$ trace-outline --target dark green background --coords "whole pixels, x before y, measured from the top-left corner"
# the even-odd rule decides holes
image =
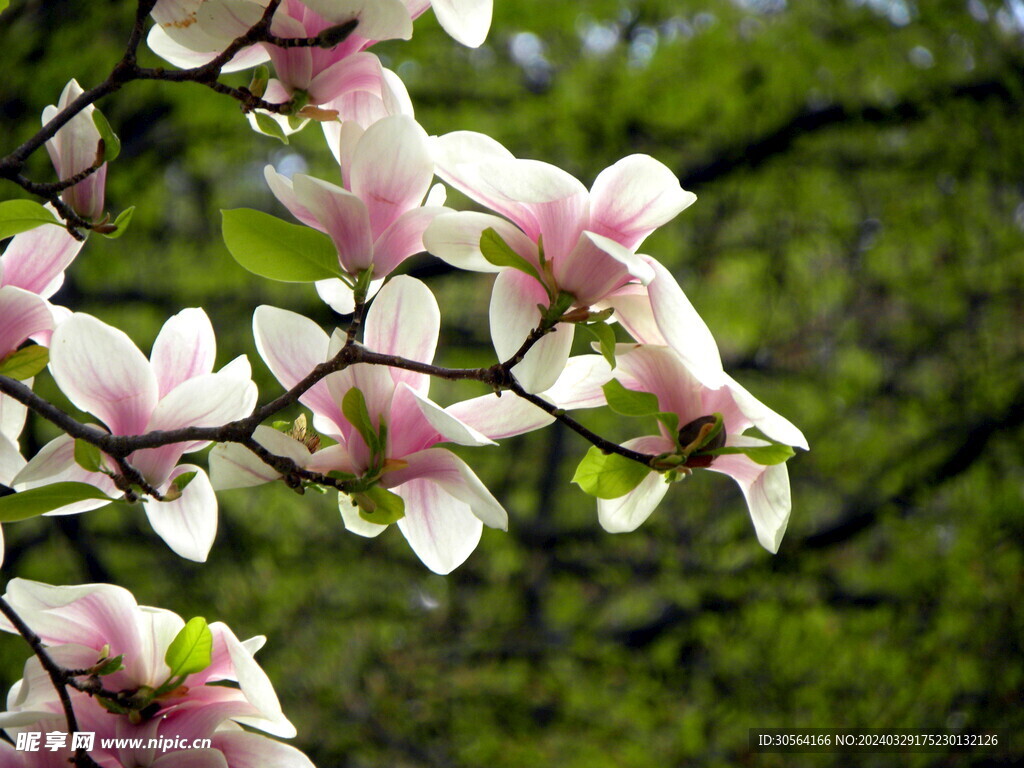
[[[804,429],[813,450],[790,461],[795,511],[780,553],[773,557],[758,546],[741,496],[729,479],[702,472],[677,487],[640,531],[613,537],[598,527],[593,502],[567,483],[585,443],[556,427],[465,455],[511,514],[510,532],[486,531],[477,552],[449,578],[427,573],[396,530],[370,541],[346,534],[330,499],[273,488],[222,494],[219,540],[205,566],[179,560],[152,534],[140,510],[124,508],[4,526],[9,545],[4,573],[58,583],[111,580],[133,590],[140,602],[227,621],[239,635],[268,634],[261,659],[300,734],[296,742],[322,768],[339,766],[651,767],[679,765],[978,765],[1009,761],[1024,751],[1022,735],[1024,547],[1024,298],[1024,5],[1016,0],[592,0],[498,0],[488,44],[473,52],[447,39],[428,13],[411,42],[379,45],[379,53],[404,76],[426,131],[484,130],[519,155],[556,163],[589,184],[599,171],[630,152],[648,152],[669,165],[700,199],[642,248],[669,266],[718,338],[728,369],[755,394]],[[235,105],[197,85],[132,84],[100,105],[125,142],[108,184],[110,209],[138,206],[132,229],[118,242],[91,238],[56,300],[125,328],[146,351],[164,318],[186,306],[204,305],[218,330],[219,362],[249,353],[264,401],[280,391],[254,352],[249,318],[260,302],[305,312],[329,328],[336,320],[307,287],[263,282],[233,264],[219,238],[218,209],[248,205],[285,215],[266,189],[261,168],[299,152],[318,176],[336,178],[317,128],[287,146],[250,133]],[[28,138],[69,77],[95,85],[117,59],[130,22],[130,2],[13,2],[0,19],[0,153]],[[759,726],[998,728],[1011,743],[995,755],[749,755],[746,729]],[[443,311],[442,365],[493,363],[485,321],[490,278],[448,273],[426,255],[408,263],[437,292]],[[0,644],[5,684],[18,678],[27,648],[13,637]],[[625,439],[637,427],[596,412],[582,418],[611,438]],[[432,394],[444,404],[483,392],[479,387],[436,386]],[[33,451],[54,432],[34,421],[23,442]],[[38,153],[34,177],[51,180],[46,154]],[[44,376],[37,389],[59,398]]]

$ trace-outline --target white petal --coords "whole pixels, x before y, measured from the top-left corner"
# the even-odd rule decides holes
[[[746,500],[758,539],[762,546],[773,554],[777,552],[788,525],[792,506],[788,471],[786,463],[769,466],[759,465],[744,455],[727,455],[717,457],[709,469],[728,475],[738,483]],[[742,436],[730,436],[729,445],[766,445],[763,440]]]
[[[234,718],[239,722],[283,738],[293,738],[296,734],[296,729],[282,713],[279,701],[270,680],[245,646],[231,634],[226,636],[228,648],[239,686],[246,699],[261,712],[262,717],[240,717]]]
[[[519,271],[509,269],[499,274],[493,287],[489,315],[492,340],[499,359],[503,362],[508,360],[519,350],[531,331],[541,323],[537,303],[548,304],[547,293],[533,278]],[[532,347],[523,360],[512,368],[512,372],[527,392],[536,393],[551,387],[561,373],[568,358],[574,333],[574,325],[560,324]]]
[[[807,450],[809,446],[805,437],[799,429],[788,420],[762,403],[740,384],[726,374],[726,383],[738,407],[746,417],[768,437],[791,446],[797,447]]]
[[[611,367],[602,355],[583,355],[569,358],[563,371],[554,385],[542,393],[542,397],[556,406],[567,410],[572,409],[600,407],[605,404],[605,396],[602,388],[613,376]]]
[[[304,754],[292,746],[253,733],[239,732],[217,732],[213,737],[212,746],[223,754],[229,768],[315,768]]]
[[[473,446],[496,445],[494,441],[451,414],[403,383],[398,386],[407,388],[415,399],[423,415],[434,429],[436,429],[446,441],[465,446]]]
[[[433,0],[432,5],[436,16],[442,27],[455,39],[464,45],[474,48],[479,47],[485,40],[491,23],[492,13],[492,0]]]
[[[416,554],[431,571],[443,575],[449,573],[465,561],[478,544],[482,531],[482,522],[471,513],[469,506],[450,495],[436,484],[426,479],[410,481],[396,490],[405,500],[405,517],[398,521],[398,525]]]
[[[338,492],[338,505],[345,529],[357,535],[368,538],[376,537],[386,530],[389,526],[376,524],[365,520],[360,516],[358,508],[347,494]]]
[[[399,0],[303,0],[305,5],[331,23],[339,24],[358,17],[359,23],[355,33],[370,40],[409,39],[412,34],[412,21],[404,4]]]
[[[171,317],[165,322],[154,343],[151,355],[151,363],[159,385],[159,396],[163,397],[178,385],[187,379],[212,372],[216,353],[216,344],[214,332],[208,316],[201,308],[188,308]]]
[[[489,263],[480,250],[481,235],[486,228],[493,228],[511,248],[530,263],[537,264],[537,246],[518,227],[506,220],[493,215],[475,212],[456,212],[440,215],[434,219],[423,235],[424,245],[431,254],[459,269],[480,272],[498,272],[505,268]]]
[[[217,490],[223,490],[255,486],[278,479],[281,475],[246,447],[237,443],[221,443],[214,446],[209,455],[210,478],[212,486]],[[304,467],[309,460],[311,455],[307,447],[301,442],[271,427],[258,426],[252,436],[257,442],[273,454],[291,459],[300,467]]]
[[[182,69],[188,69],[201,66],[216,58],[218,51],[198,52],[184,46],[177,42],[158,24],[151,28],[147,38],[147,45],[154,53],[166,61]],[[249,69],[269,60],[269,55],[261,45],[255,45],[243,49],[232,58],[221,70],[224,74]]]
[[[143,501],[148,519],[155,532],[163,539],[174,552],[187,559],[199,562],[205,562],[216,535],[218,513],[216,496],[208,478],[203,470],[193,465],[179,465],[172,474],[172,479],[186,472],[197,472],[179,497],[172,501],[162,502],[147,498]]]
[[[668,484],[662,474],[652,471],[637,487],[622,497],[609,500],[597,499],[599,522],[605,530],[612,533],[630,532],[637,528],[647,519],[664,497],[668,489]]]

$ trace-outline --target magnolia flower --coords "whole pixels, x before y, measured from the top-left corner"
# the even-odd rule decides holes
[[[76,407],[95,415],[113,435],[133,435],[192,426],[213,427],[249,415],[258,397],[247,358],[242,355],[214,374],[215,338],[208,318],[201,309],[186,309],[168,320],[159,333],[148,361],[126,334],[86,314],[76,313],[54,332],[50,353],[50,369],[58,386]],[[217,529],[217,502],[206,474],[198,466],[178,463],[182,454],[204,448],[204,443],[177,443],[133,452],[126,459],[150,485],[167,498],[163,501],[143,497],[146,514],[153,528],[176,553],[191,560],[205,561]],[[74,440],[66,434],[45,446],[13,480],[18,491],[63,480],[86,482],[113,496],[119,493],[108,474],[79,467],[74,458]],[[81,512],[105,504],[100,500],[62,507],[61,513]],[[107,470],[117,471],[117,466],[108,460]]]
[[[436,573],[448,573],[462,563],[477,546],[483,525],[507,530],[507,514],[462,459],[436,445],[442,442],[480,446],[494,442],[427,399],[430,377],[426,374],[376,365],[358,364],[327,377],[305,392],[299,400],[313,411],[315,429],[338,443],[314,452],[300,441],[269,428],[259,428],[253,437],[271,452],[289,457],[302,467],[322,473],[337,471],[362,481],[366,485],[390,490],[404,501],[404,514],[397,525],[425,565]],[[436,301],[425,284],[403,275],[386,283],[366,314],[364,345],[374,351],[430,364],[439,334],[440,316]],[[316,325],[302,315],[263,305],[254,313],[254,332],[259,353],[284,387],[293,387],[317,365],[334,356],[345,342],[343,333],[330,338]],[[211,454],[211,472],[216,488],[251,486],[278,478],[278,474],[238,445],[218,445]],[[387,527],[365,520],[350,497],[339,493],[339,504],[346,528],[360,535],[375,536]],[[357,388],[366,406],[369,425],[352,424],[345,412],[346,397]]]
[[[599,174],[589,193],[579,181],[551,164],[517,159],[493,139],[473,132],[455,132],[436,139],[434,147],[438,175],[468,196],[507,218],[472,212],[453,213],[437,217],[423,236],[428,251],[461,269],[501,272],[492,292],[491,319],[492,339],[499,358],[506,359],[516,351],[541,318],[537,305],[548,306],[557,295],[568,295],[575,306],[587,309],[629,283],[649,284],[656,276],[649,262],[634,253],[646,236],[690,205],[696,196],[681,189],[675,176],[666,166],[646,155],[630,155]],[[559,331],[543,339],[513,372],[528,391],[541,391],[553,382],[568,355],[573,327],[563,325]],[[524,271],[495,266],[484,257],[480,244],[482,233],[492,228],[522,260]]]
[[[96,698],[74,690],[70,692],[80,730],[97,734],[91,757],[103,766],[168,768],[179,765],[219,768],[312,768],[308,759],[294,748],[255,733],[240,731],[239,724],[289,739],[296,731],[283,713],[270,681],[252,656],[266,641],[260,636],[241,642],[227,626],[218,622],[208,626],[211,649],[208,665],[181,677],[165,663],[168,649],[186,623],[177,615],[162,609],[137,605],[129,591],[105,583],[67,587],[15,579],[9,583],[5,599],[42,640],[54,661],[69,669],[91,669],[104,660],[120,657],[121,669],[101,676],[104,689],[133,696],[135,700],[109,712]],[[23,679],[15,684],[8,697],[8,711],[0,715],[0,723],[12,736],[21,731],[65,730],[66,724],[57,694],[36,656],[26,662]],[[17,754],[6,744],[0,748],[0,765],[49,766],[67,765],[72,750],[30,753]],[[172,741],[211,738],[211,748],[163,752],[148,746],[150,738]],[[103,746],[103,739],[141,739],[142,746]],[[15,631],[5,619],[0,619],[0,630]]]
[[[46,147],[58,176],[61,180],[68,179],[94,165],[98,157],[101,135],[94,122],[95,107],[90,104],[63,125],[50,140],[46,141]],[[63,191],[62,198],[80,217],[92,222],[98,221],[103,217],[105,183],[107,167],[105,162],[98,169],[85,179]],[[84,93],[76,80],[72,79],[66,86],[56,106],[50,105],[43,110],[41,123],[45,125]]]
[[[369,269],[375,279],[384,278],[408,257],[423,250],[422,233],[435,217],[446,211],[438,194],[432,193],[426,205],[422,205],[432,179],[434,167],[425,131],[409,116],[392,116],[376,122],[365,131],[352,122],[343,126],[339,146],[343,187],[300,173],[289,179],[268,165],[265,172],[267,182],[278,199],[303,223],[328,234],[338,251],[341,266],[353,279]]]
[[[712,414],[721,413],[724,430],[718,440],[725,447],[763,447],[771,444],[741,433],[755,426],[767,437],[786,445],[808,449],[806,439],[795,426],[760,402],[724,372],[721,386],[714,388],[707,387],[695,377],[679,355],[669,347],[650,345],[619,345],[615,378],[628,389],[652,393],[657,397],[660,410],[678,416],[679,434],[671,435],[664,423],[659,422],[660,434],[632,439],[624,443],[625,447],[653,455],[676,452],[679,444],[685,446],[696,438],[703,424],[714,422]],[[759,541],[768,551],[776,552],[786,529],[791,511],[789,480],[785,462],[766,466],[741,453],[713,456],[692,455],[684,466],[691,468],[705,468],[728,475],[738,483],[746,499]],[[632,531],[645,521],[667,492],[668,482],[665,476],[652,471],[637,487],[620,498],[597,500],[600,524],[610,532]]]

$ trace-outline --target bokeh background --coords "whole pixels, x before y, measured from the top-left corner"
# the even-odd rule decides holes
[[[114,506],[88,515],[8,524],[4,574],[60,583],[111,581],[130,588],[141,602],[227,622],[239,636],[269,635],[260,657],[300,734],[296,742],[322,768],[771,766],[1012,764],[1022,753],[1024,541],[1024,1],[994,0],[497,0],[491,35],[478,51],[458,47],[427,14],[411,42],[380,45],[379,54],[404,77],[426,131],[481,130],[522,156],[556,163],[589,184],[600,170],[628,153],[647,152],[669,165],[700,200],[643,246],[670,267],[717,337],[729,371],[764,401],[802,427],[813,450],[790,461],[795,510],[778,556],[759,548],[739,491],[724,477],[701,472],[676,487],[640,531],[610,536],[598,527],[593,501],[567,482],[586,446],[576,435],[554,427],[466,456],[512,515],[508,534],[489,530],[469,561],[448,578],[426,572],[395,529],[373,541],[346,535],[330,498],[272,487],[223,494],[218,542],[205,566],[180,560],[152,534],[140,510]],[[315,126],[286,145],[251,133],[234,104],[196,85],[132,84],[100,105],[125,142],[107,185],[111,210],[137,205],[132,229],[118,241],[91,238],[56,300],[126,329],[146,351],[164,318],[186,306],[204,306],[218,329],[219,363],[249,353],[264,400],[281,391],[254,353],[250,317],[264,302],[306,313],[328,328],[339,322],[307,286],[268,283],[238,268],[220,241],[218,209],[252,205],[285,216],[261,180],[264,164],[336,178],[322,138]],[[104,78],[127,37],[133,3],[14,0],[0,19],[0,152],[26,139],[71,76],[87,87]],[[999,729],[1017,742],[991,755],[750,755],[748,727],[956,727]],[[407,264],[437,292],[443,311],[442,365],[493,363],[486,324],[490,277],[454,274],[427,255]],[[18,679],[27,649],[14,637],[0,640],[0,684]],[[609,437],[624,439],[636,428],[596,411],[582,419]],[[22,444],[32,453],[55,433],[47,424],[31,421]],[[442,404],[482,393],[469,384],[432,390]],[[51,179],[45,153],[36,153],[34,178]],[[60,399],[45,375],[37,388]]]

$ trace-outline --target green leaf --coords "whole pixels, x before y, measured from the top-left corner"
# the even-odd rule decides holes
[[[586,323],[582,326],[592,333],[596,338],[599,344],[600,351],[611,367],[614,368],[616,364],[615,351],[616,343],[616,339],[614,331],[607,323],[602,322]]]
[[[481,233],[480,246],[481,253],[488,262],[496,266],[513,268],[523,272],[535,278],[539,282],[543,283],[535,267],[511,248],[493,228],[487,228]]]
[[[172,485],[180,494],[197,475],[197,471],[193,471],[189,472],[186,472],[179,475],[172,481]]]
[[[677,414],[670,412],[660,412],[655,415],[657,420],[663,424],[671,435],[678,435],[679,427],[679,418]]]
[[[82,439],[75,439],[74,444],[74,461],[80,467],[90,472],[99,472],[102,466],[102,456],[98,447]]]
[[[605,454],[596,446],[592,446],[577,468],[572,481],[580,486],[583,491],[598,498],[613,499],[623,496],[635,488],[652,470],[648,467],[618,454]]]
[[[2,13],[9,5],[9,0],[0,0],[0,13]]]
[[[54,214],[42,205],[32,200],[10,200],[0,203],[0,240],[35,228],[44,224],[61,224]]]
[[[127,229],[132,219],[135,208],[135,206],[131,206],[120,213],[111,225],[115,228],[110,233],[100,232],[103,236],[109,239],[116,239],[121,237]]]
[[[253,74],[248,88],[251,93],[258,98],[262,98],[265,93],[270,77],[270,73],[269,69],[265,64],[261,64],[253,70]],[[258,119],[260,113],[256,113]]]
[[[91,674],[99,676],[104,676],[119,671],[124,668],[123,661],[123,653],[114,657],[100,661],[91,669]]]
[[[0,362],[0,375],[19,380],[24,380],[34,376],[46,368],[49,360],[48,353],[48,348],[38,345],[32,345],[11,353]]]
[[[632,417],[641,417],[655,415],[660,412],[657,396],[651,393],[637,391],[626,388],[618,380],[612,379],[602,387],[609,406],[613,411],[621,415]]]
[[[326,235],[309,227],[289,223],[270,215],[250,209],[223,210],[223,236],[229,252],[241,266],[257,275],[283,282],[309,282],[342,276],[337,252],[330,238]]]
[[[379,453],[382,448],[376,431],[373,426],[363,393],[357,388],[353,387],[343,396],[342,408],[343,414],[352,426],[356,428],[373,454]]]
[[[213,644],[212,634],[204,617],[194,617],[182,628],[169,646],[165,655],[165,662],[171,670],[170,678],[193,674],[206,669],[211,663]]]
[[[280,124],[268,115],[262,112],[256,111],[254,114],[257,127],[262,133],[271,137],[279,139],[284,144],[289,144],[289,138]]]
[[[404,510],[405,506],[404,501],[400,496],[379,486],[375,486],[364,492],[354,494],[353,497],[359,508],[360,517],[366,521],[381,525],[387,525],[398,521],[405,516]]]
[[[741,454],[745,455],[758,464],[769,466],[783,463],[796,454],[793,448],[784,444],[774,442],[768,445],[760,446],[727,446],[712,450],[699,452],[703,455],[717,456],[731,454]]]
[[[94,109],[93,114],[93,121],[104,143],[104,161],[110,163],[114,161],[120,153],[121,147],[121,143],[119,139],[106,118],[99,109]]]
[[[115,501],[90,484],[78,482],[60,482],[0,497],[0,522],[12,522],[31,518],[75,502],[95,499],[109,501]]]

